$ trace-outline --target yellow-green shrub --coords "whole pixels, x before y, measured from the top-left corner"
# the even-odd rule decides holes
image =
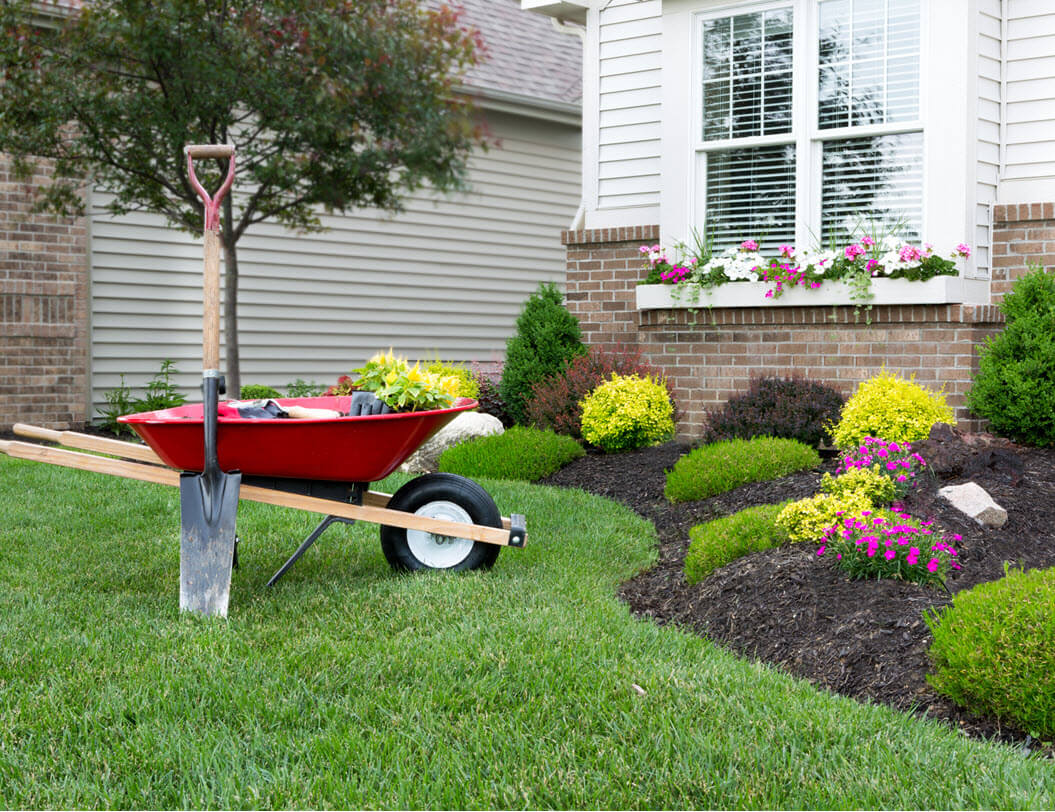
[[[785,530],[791,542],[816,542],[821,540],[825,530],[837,524],[841,519],[843,514],[855,514],[865,510],[871,510],[874,506],[869,497],[859,491],[849,491],[841,495],[821,494],[794,502],[786,506],[777,517],[777,526]]]
[[[601,384],[582,401],[582,435],[586,441],[609,452],[635,449],[660,442],[673,434],[674,428],[672,404],[664,381],[636,375],[623,376],[613,373],[612,378]]]
[[[426,371],[438,378],[453,378],[457,381],[455,397],[477,398],[479,394],[479,385],[469,369],[457,364],[448,364],[438,360],[429,364]]]
[[[832,429],[833,442],[838,448],[847,449],[857,446],[868,436],[875,437],[894,442],[913,442],[927,438],[934,423],[956,424],[952,410],[946,403],[942,392],[933,392],[910,380],[905,380],[894,373],[884,370],[876,376],[861,383],[855,392],[842,408],[840,420]]]
[[[835,477],[827,473],[822,477],[821,488],[822,492],[834,496],[840,496],[853,492],[863,493],[874,505],[882,505],[891,503],[896,496],[897,490],[894,480],[871,468],[853,468]]]

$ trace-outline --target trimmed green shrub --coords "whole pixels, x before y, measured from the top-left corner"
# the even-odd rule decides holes
[[[876,376],[861,383],[842,409],[839,422],[832,430],[833,443],[840,449],[849,449],[860,445],[869,436],[900,443],[926,439],[935,423],[956,424],[955,419],[941,392],[934,392],[884,369]]]
[[[439,460],[439,470],[472,478],[482,477],[513,480],[534,481],[555,472],[572,460],[585,455],[582,447],[573,439],[553,432],[520,426],[514,426],[503,433],[474,439],[451,447],[444,451]]]
[[[613,352],[590,346],[588,354],[572,359],[565,369],[532,384],[532,394],[526,405],[526,423],[541,428],[550,428],[558,433],[581,439],[582,400],[613,374],[660,377],[658,371],[642,359],[640,350],[617,349]]]
[[[999,306],[1006,316],[1005,330],[987,340],[979,355],[979,370],[967,395],[967,403],[972,412],[989,420],[991,430],[1019,442],[1039,446],[1055,446],[1055,307],[1055,276],[1037,268],[1018,280]]]
[[[748,440],[740,439],[725,441],[700,447],[679,459],[668,473],[664,494],[672,502],[703,499],[749,483],[775,479],[797,471],[813,468],[820,464],[820,458],[816,450],[797,441],[784,438],[761,437]]]
[[[735,560],[751,553],[779,546],[788,540],[786,532],[776,524],[776,517],[786,503],[754,507],[695,526],[690,531],[690,544],[685,560],[686,580],[691,584],[698,583],[715,570]]]
[[[674,434],[673,408],[665,382],[635,375],[623,376],[614,373],[609,380],[601,384],[582,401],[582,433],[585,440],[609,453],[636,449],[659,443]]]
[[[832,496],[842,496],[852,492],[862,493],[875,505],[883,505],[890,504],[898,494],[895,480],[872,468],[852,468],[833,478],[828,472],[823,475],[821,483],[821,491]]]
[[[240,387],[239,399],[248,400],[272,399],[283,397],[278,390],[270,386],[255,384],[247,384]]]
[[[426,371],[438,378],[455,378],[457,382],[456,397],[478,398],[480,389],[479,385],[470,370],[459,364],[447,363],[438,360],[429,364]]]
[[[704,436],[706,443],[728,439],[767,436],[795,439],[807,445],[818,446],[829,434],[827,427],[837,419],[845,398],[836,390],[828,386],[798,377],[752,377],[747,391],[732,397],[721,407],[707,414]]]
[[[844,515],[855,515],[865,511],[871,511],[874,506],[868,496],[859,491],[852,490],[838,495],[820,494],[788,504],[781,512],[776,521],[778,526],[783,528],[792,542],[821,542],[826,530],[836,525]]]
[[[554,284],[540,284],[538,290],[529,298],[516,322],[516,332],[507,343],[505,363],[499,389],[509,415],[519,424],[525,423],[525,406],[531,395],[532,384],[564,369],[570,360],[586,353],[586,347],[581,340],[581,332],[577,319],[563,306],[563,295]]]
[[[982,584],[957,594],[948,608],[925,616],[933,637],[930,654],[935,670],[927,679],[937,690],[973,713],[994,716],[1042,740],[1055,741],[1055,569],[1006,572],[1006,578]]]

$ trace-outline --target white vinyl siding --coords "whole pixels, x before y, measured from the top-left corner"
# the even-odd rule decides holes
[[[328,232],[298,236],[266,222],[251,228],[239,243],[239,329],[242,381],[282,387],[297,377],[329,384],[378,350],[391,348],[412,359],[500,361],[522,304],[541,281],[563,283],[566,261],[560,237],[580,202],[581,139],[577,128],[490,112],[485,118],[501,145],[472,158],[469,192],[438,199],[421,193],[407,200],[407,211],[394,217],[367,211],[343,216],[322,216]],[[189,396],[201,379],[201,237],[166,228],[160,218],[139,214],[113,219],[97,217],[92,220],[92,397],[95,407],[125,372],[127,384],[138,389],[158,370],[163,359],[173,358],[180,373],[178,383]]]
[[[598,55],[599,87],[598,136],[596,204],[598,209],[658,205],[660,197],[661,96],[661,0],[614,0],[600,11]]]
[[[975,194],[976,201],[974,234],[967,240],[974,247],[973,262],[967,265],[967,275],[983,279],[990,278],[991,260],[991,226],[992,204],[997,200],[1000,172],[1001,58],[1001,0],[980,0],[978,12],[978,96]]]
[[[1005,104],[1004,166],[1001,181],[1000,198],[1002,202],[1025,202],[1050,201],[1055,195],[1055,5],[1049,0],[1005,0],[1006,25],[1005,78],[1006,99]]]

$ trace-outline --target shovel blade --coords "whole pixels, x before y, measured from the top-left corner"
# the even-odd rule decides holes
[[[180,565],[180,610],[225,617],[228,611],[231,575],[235,550],[235,531],[241,474],[220,472],[211,477],[204,474],[184,473],[180,476],[181,530]]]

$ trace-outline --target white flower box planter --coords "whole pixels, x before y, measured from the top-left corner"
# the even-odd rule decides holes
[[[766,298],[765,293],[772,288],[772,284],[761,282],[735,282],[699,291],[698,297],[690,287],[681,292],[671,285],[637,285],[636,300],[638,310],[681,308],[732,307],[771,307],[833,305],[854,305],[849,287],[843,283],[830,281],[813,290],[797,287],[787,289],[778,297]],[[862,304],[883,305],[940,304],[965,302],[965,286],[978,281],[949,276],[937,276],[925,281],[880,278],[872,280],[872,298]]]

